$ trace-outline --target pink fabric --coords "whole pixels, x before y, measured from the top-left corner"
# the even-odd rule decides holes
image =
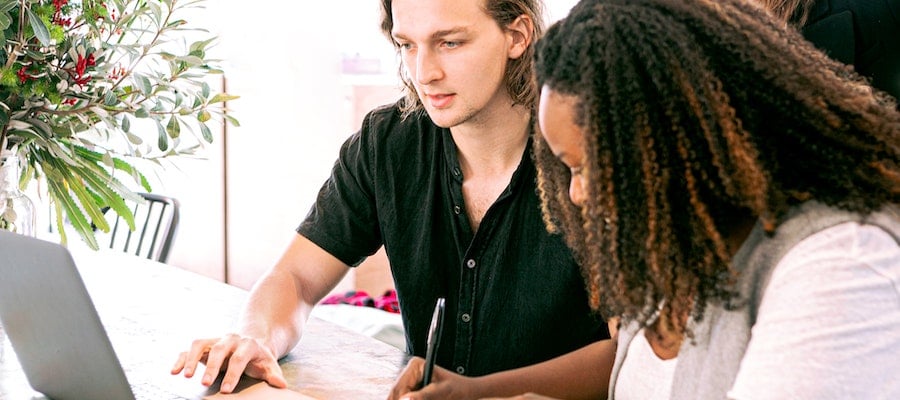
[[[348,291],[342,294],[337,294],[327,297],[321,304],[347,304],[357,306],[372,307],[384,310],[389,312],[396,313],[400,312],[396,291],[392,289],[387,291],[381,296],[377,298],[373,298],[364,291]]]

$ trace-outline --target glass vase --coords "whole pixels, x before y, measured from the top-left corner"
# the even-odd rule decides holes
[[[29,236],[35,236],[36,215],[34,203],[19,189],[20,163],[18,156],[13,152],[5,149],[0,152],[0,229]],[[6,336],[1,322],[0,325],[0,361],[5,357]]]
[[[18,157],[13,151],[3,150],[0,154],[0,229],[28,236],[35,236],[36,215],[34,204],[28,196],[19,189],[20,168],[20,162]]]

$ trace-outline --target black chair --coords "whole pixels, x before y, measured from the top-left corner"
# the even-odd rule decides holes
[[[115,213],[111,213],[110,220],[109,249],[120,249],[127,253],[164,263],[167,261],[179,221],[179,203],[175,198],[149,193],[137,193],[146,200],[145,204],[136,203],[132,210],[134,214],[135,230],[131,231],[125,221]]]

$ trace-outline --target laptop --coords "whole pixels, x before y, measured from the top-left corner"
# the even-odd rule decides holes
[[[0,320],[31,387],[53,399],[164,399],[200,398],[209,393],[204,386],[182,379],[187,385],[156,385],[132,378],[133,390],[68,250],[57,244],[0,230]],[[164,367],[160,372],[160,378],[172,378]],[[142,370],[139,366],[129,371]]]

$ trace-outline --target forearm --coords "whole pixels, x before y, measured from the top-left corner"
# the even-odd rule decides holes
[[[476,398],[492,396],[512,396],[529,392],[562,399],[606,399],[608,392],[609,379],[615,355],[615,340],[604,340],[547,361],[527,367],[501,372],[473,379],[477,383],[474,387]]]
[[[286,272],[278,273],[277,270],[264,276],[252,289],[247,303],[239,320],[238,331],[241,335],[261,339],[276,357],[281,357],[291,350],[298,342],[302,333],[303,326],[314,304],[303,300],[303,290],[297,282]]]
[[[348,266],[332,256],[301,235],[296,235],[279,262],[258,281],[251,290],[248,302],[240,320],[239,331],[242,335],[261,339],[276,357],[284,356],[296,345],[300,338],[303,327],[313,307],[341,280],[348,270]]]

